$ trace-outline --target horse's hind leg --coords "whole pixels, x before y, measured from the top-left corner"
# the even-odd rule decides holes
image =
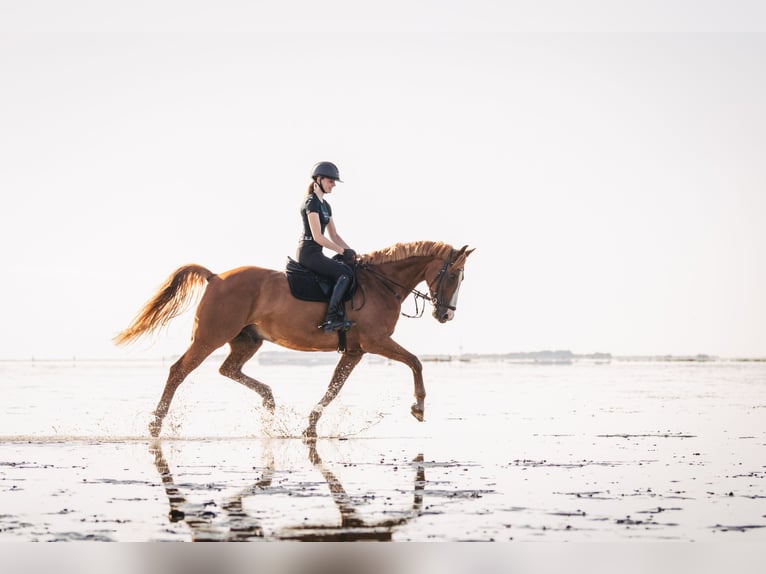
[[[194,343],[192,344],[176,363],[170,367],[169,374],[164,390],[157,406],[154,412],[154,420],[149,424],[149,428],[151,436],[156,438],[159,434],[162,426],[163,420],[167,413],[174,395],[178,387],[188,375],[202,363],[212,351]]]
[[[257,351],[261,347],[263,340],[257,333],[253,327],[249,326],[244,329],[233,339],[229,343],[231,351],[219,369],[221,374],[240,383],[259,394],[263,399],[263,406],[273,413],[275,408],[275,403],[272,391],[269,386],[246,375],[241,371],[244,365]]]
[[[361,359],[364,353],[348,351],[342,355],[336,367],[327,391],[323,397],[310,413],[308,427],[303,431],[303,436],[310,439],[317,438],[316,425],[324,409],[337,395],[343,386],[349,375]]]

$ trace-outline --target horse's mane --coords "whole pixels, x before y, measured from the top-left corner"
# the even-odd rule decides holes
[[[380,264],[390,262],[399,261],[407,258],[421,256],[447,256],[453,247],[443,242],[425,241],[416,241],[418,242],[398,243],[389,247],[372,252],[361,257],[363,263],[374,264]]]

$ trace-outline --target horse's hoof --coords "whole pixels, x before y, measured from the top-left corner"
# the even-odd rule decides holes
[[[263,406],[267,409],[270,414],[275,414],[275,401],[272,399],[264,399],[263,404]]]
[[[423,422],[424,420],[424,410],[416,404],[413,404],[411,408],[411,413],[419,422]]]

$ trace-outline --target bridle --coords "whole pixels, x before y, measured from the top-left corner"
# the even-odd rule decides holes
[[[415,315],[410,315],[401,311],[401,315],[408,318],[419,318],[423,316],[425,309],[425,304],[420,305],[420,300],[431,303],[434,307],[437,315],[444,310],[449,310],[456,311],[456,307],[442,301],[440,295],[440,290],[450,264],[452,264],[452,258],[455,250],[451,248],[449,256],[445,260],[435,280],[436,287],[431,294],[424,293],[416,289],[412,289],[408,292],[414,296],[415,304]],[[379,280],[400,302],[402,298],[392,286],[396,286],[406,291],[407,287],[393,280],[374,269],[366,263],[360,266]]]
[[[456,307],[442,301],[439,294],[442,283],[446,275],[448,267],[452,262],[452,257],[454,253],[454,249],[451,249],[449,256],[445,260],[436,279],[436,287],[434,291],[431,295],[431,302],[435,309],[437,316],[443,311],[446,310],[456,311]]]

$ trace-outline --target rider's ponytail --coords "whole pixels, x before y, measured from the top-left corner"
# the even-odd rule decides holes
[[[314,190],[314,186],[316,185],[314,181],[312,181],[309,185],[306,194],[306,196],[308,196],[312,194]]]

